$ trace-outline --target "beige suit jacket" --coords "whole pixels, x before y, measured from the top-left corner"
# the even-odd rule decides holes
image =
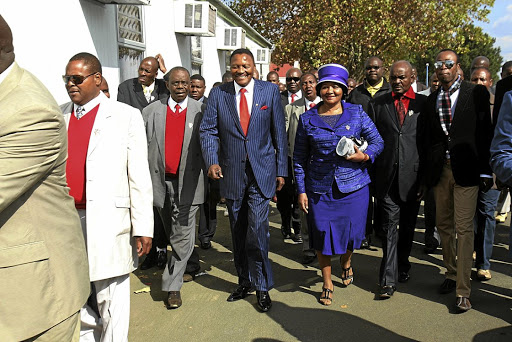
[[[86,232],[85,232],[89,263],[89,275],[92,282],[127,274],[135,270],[139,264],[134,236],[153,237],[153,200],[151,180],[148,167],[147,146],[144,125],[140,111],[135,108],[108,98],[100,91],[100,104],[90,136],[86,162]],[[73,106],[71,102],[61,106],[65,121],[68,126]]]
[[[19,341],[29,338],[50,328],[78,311],[86,301],[90,291],[87,261],[84,240],[73,199],[69,195],[65,174],[65,166],[67,154],[67,136],[63,118],[54,99],[44,86],[30,73],[14,64],[11,71],[0,85],[0,341]]]

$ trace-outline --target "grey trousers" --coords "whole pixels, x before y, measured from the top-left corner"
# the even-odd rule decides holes
[[[178,199],[178,179],[166,180],[166,184],[167,192],[163,209],[158,207],[158,211],[162,219],[166,233],[169,237],[172,253],[162,276],[162,291],[179,291],[183,284],[183,276],[186,270],[187,262],[194,251],[195,237],[195,218],[199,205],[180,205]]]

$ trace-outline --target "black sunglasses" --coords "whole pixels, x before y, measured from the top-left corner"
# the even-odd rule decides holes
[[[62,78],[65,84],[66,84],[71,80],[72,83],[76,85],[82,84],[85,80],[87,78],[92,75],[96,74],[96,72],[90,74],[85,76],[79,75],[63,75]]]
[[[441,69],[443,65],[445,65],[447,69],[451,69],[455,64],[455,61],[451,60],[445,60],[443,61],[436,61],[434,64],[435,68],[437,69]]]
[[[293,81],[297,83],[300,82],[300,77],[286,77],[286,82],[291,82]]]
[[[377,70],[381,68],[381,66],[368,66],[367,65],[366,70]]]

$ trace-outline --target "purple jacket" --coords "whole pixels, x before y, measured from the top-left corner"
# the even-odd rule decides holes
[[[344,112],[334,128],[325,123],[318,113],[318,108],[321,103],[301,115],[297,130],[293,160],[298,193],[326,193],[330,191],[335,180],[341,193],[347,193],[355,191],[371,183],[368,168],[383,149],[384,143],[374,123],[363,110],[361,106],[343,102]],[[358,138],[362,137],[368,141],[368,147],[365,152],[370,157],[369,161],[362,163],[348,161],[343,157],[336,155],[336,147],[342,136]]]

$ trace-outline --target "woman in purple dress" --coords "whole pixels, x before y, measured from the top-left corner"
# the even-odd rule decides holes
[[[318,70],[320,80],[317,85],[317,92],[323,101],[300,116],[295,142],[294,167],[301,209],[308,214],[308,222],[311,247],[316,250],[323,278],[323,286],[319,301],[325,305],[331,305],[334,288],[331,276],[331,255],[341,255],[340,261],[342,269],[341,278],[344,286],[350,285],[353,280],[351,257],[354,249],[359,249],[364,238],[369,195],[368,185],[371,180],[367,169],[383,149],[383,141],[374,124],[360,106],[347,103],[341,100],[347,91],[348,71],[343,66],[336,64],[326,64]],[[336,147],[343,137],[351,142],[364,140],[368,143],[359,150],[356,143],[351,152],[346,154]]]

